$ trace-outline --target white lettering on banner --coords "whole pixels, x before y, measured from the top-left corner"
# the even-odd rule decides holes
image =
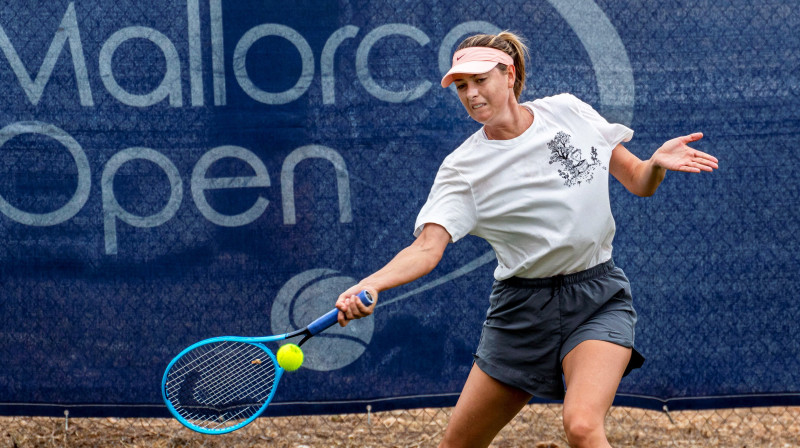
[[[211,150],[204,154],[196,164],[191,177],[191,190],[193,198],[198,209],[208,220],[220,226],[231,227],[243,226],[256,220],[266,209],[269,203],[267,199],[259,196],[254,205],[245,212],[235,215],[225,215],[214,210],[205,198],[205,190],[212,190],[240,188],[270,187],[270,178],[266,167],[256,155],[247,149],[235,146],[222,146]],[[224,158],[235,158],[248,164],[255,172],[255,176],[245,177],[217,178],[207,178],[206,174],[211,165]]]
[[[17,222],[31,226],[50,226],[62,223],[70,219],[82,209],[89,196],[91,185],[91,171],[87,156],[77,141],[67,133],[58,127],[48,124],[34,121],[13,123],[0,129],[0,149],[4,146],[6,142],[17,136],[25,134],[38,134],[52,138],[67,148],[76,164],[77,172],[77,188],[71,199],[62,207],[52,212],[40,214],[23,211],[13,206],[0,195],[0,212]]]
[[[334,65],[334,58],[336,49],[347,39],[353,38],[357,35],[359,28],[351,25],[347,25],[334,32],[327,41],[323,49],[321,57],[321,77],[323,104],[335,104],[335,88]]]
[[[343,158],[339,153],[332,149],[321,145],[309,145],[297,149],[287,156],[283,164],[281,175],[281,187],[284,215],[284,224],[296,224],[294,192],[294,169],[301,161],[311,158],[318,158],[330,161],[335,169],[339,202],[340,222],[345,223],[352,221],[352,215],[350,199],[349,174]]]
[[[239,84],[250,97],[265,104],[284,104],[294,101],[304,94],[313,81],[314,71],[314,58],[312,49],[306,40],[298,32],[287,26],[276,24],[264,24],[247,31],[237,44],[234,51],[233,64],[234,73]],[[282,37],[294,45],[300,54],[302,65],[302,70],[299,78],[295,86],[284,92],[274,93],[264,91],[257,87],[250,79],[246,70],[246,63],[247,53],[251,46],[259,39],[268,36],[277,36]]]
[[[169,106],[182,107],[180,57],[174,45],[166,36],[151,28],[132,26],[116,32],[102,46],[100,57],[100,78],[110,94],[124,104],[136,107],[149,107],[169,96]],[[245,32],[236,44],[232,63],[236,80],[245,93],[256,101],[272,105],[285,104],[296,100],[304,94],[313,82],[315,66],[313,50],[301,34],[288,26],[273,23],[259,25]],[[591,0],[547,0],[572,28],[588,53],[596,75],[602,112],[613,121],[630,124],[633,114],[634,84],[631,65],[625,48],[615,28],[603,11]],[[37,105],[50,78],[65,43],[69,42],[81,105],[94,106],[74,3],[69,3],[35,80],[32,80],[8,36],[0,24],[0,45],[30,103]],[[254,84],[246,70],[247,52],[257,40],[269,36],[282,37],[295,47],[301,57],[302,69],[295,86],[283,92],[269,92]],[[134,38],[143,38],[155,43],[167,61],[166,73],[158,88],[146,95],[135,95],[123,90],[114,79],[111,56],[121,43]],[[420,81],[414,88],[398,91],[389,90],[375,82],[369,67],[369,54],[374,45],[383,38],[395,35],[411,38],[421,47],[427,47],[431,40],[423,30],[407,24],[393,23],[379,26],[367,33],[358,46],[355,59],[357,77],[367,93],[379,100],[394,103],[415,101],[429,92],[433,83],[428,80]],[[199,0],[187,0],[187,43],[189,47],[189,78],[192,106],[202,106],[204,102],[201,22]],[[214,105],[227,105],[224,57],[222,8],[221,0],[209,0],[209,9]],[[358,27],[347,25],[335,31],[326,42],[320,58],[323,104],[335,104],[334,83],[334,53],[346,39],[355,38],[360,31]],[[450,66],[449,58],[457,39],[466,34],[476,32],[496,33],[500,28],[489,22],[471,21],[456,25],[445,36],[438,48],[437,57],[440,73],[444,74]]]
[[[213,86],[214,96],[214,104],[218,106],[222,105],[226,105],[226,94],[225,73],[224,56],[222,10],[221,4],[222,0],[210,0],[209,4],[210,8],[210,25],[211,31],[212,53]]]
[[[102,46],[99,57],[99,67],[101,80],[110,94],[123,103],[130,106],[143,107],[154,105],[168,97],[171,106],[176,107],[182,106],[182,100],[180,62],[177,50],[170,40],[163,34],[156,30],[145,27],[135,26],[121,29],[112,35]],[[126,91],[116,82],[111,65],[114,52],[125,41],[136,38],[146,39],[156,44],[163,54],[166,60],[166,72],[159,86],[151,92],[146,94],[133,94]]]
[[[180,207],[183,193],[181,175],[166,156],[149,148],[128,148],[115,155],[104,167],[101,184],[106,253],[117,253],[117,220],[136,227],[155,227],[171,219]],[[100,47],[98,58],[99,76],[109,94],[123,104],[134,107],[149,107],[167,100],[170,107],[183,107],[180,53],[169,37],[154,28],[131,26],[112,33]],[[287,104],[303,96],[315,80],[315,54],[304,36],[288,26],[273,23],[258,25],[246,31],[236,43],[232,60],[234,76],[239,86],[252,100],[271,105]],[[589,55],[597,80],[601,112],[612,121],[630,125],[633,116],[634,86],[632,71],[626,50],[615,28],[603,11],[591,0],[547,0],[577,35]],[[270,201],[260,196],[248,210],[236,215],[225,215],[212,208],[204,196],[207,190],[270,187],[270,179],[264,163],[248,149],[232,146],[220,146],[209,151],[198,161],[191,176],[191,190],[194,203],[203,216],[214,224],[231,227],[245,225],[258,219],[268,207]],[[391,90],[375,81],[370,68],[370,51],[383,39],[398,36],[410,39],[415,52],[435,51],[440,73],[448,71],[452,50],[463,36],[477,32],[496,33],[502,29],[485,20],[459,23],[447,32],[437,48],[431,49],[429,36],[420,28],[400,23],[381,24],[368,31],[357,45],[353,62],[358,80],[368,94],[380,101],[395,103],[415,101],[432,90],[431,80],[416,80],[414,86],[403,90]],[[56,64],[68,43],[80,104],[89,107],[95,106],[74,2],[70,1],[34,78],[25,65],[4,28],[0,24],[0,47],[28,101],[34,106],[38,105],[55,70],[69,67]],[[54,125],[38,122],[17,122],[0,129],[0,149],[10,139],[22,134],[40,134],[56,140],[70,151],[77,168],[77,189],[65,206],[48,213],[33,213],[21,210],[0,196],[0,212],[19,223],[32,226],[52,226],[69,220],[82,209],[89,196],[91,181],[89,162],[80,144],[66,132]],[[134,159],[147,160],[159,166],[170,180],[170,199],[162,211],[150,216],[138,216],[123,209],[114,197],[113,178],[120,166]],[[271,92],[253,82],[246,70],[247,52],[260,38],[281,37],[299,53],[302,70],[294,86],[282,92]],[[125,66],[112,67],[114,53],[121,46],[133,38],[150,41],[167,63],[160,85],[147,93],[134,95],[119,85],[115,76]],[[281,192],[284,224],[296,223],[294,204],[294,169],[299,162],[309,157],[329,160],[334,168],[338,187],[340,222],[352,222],[348,171],[342,157],[336,150],[319,145],[299,147],[285,159],[281,172]],[[202,19],[199,0],[186,0],[188,60],[191,107],[204,107]],[[213,100],[215,106],[227,106],[227,94],[222,0],[208,0]],[[335,82],[335,59],[345,41],[356,38],[363,29],[346,24],[332,33],[326,41],[320,55],[320,83],[323,105],[336,105]],[[210,165],[223,158],[240,159],[256,172],[253,177],[205,178]],[[61,85],[47,92],[58,92],[68,86]],[[26,35],[13,40],[26,41]]]
[[[189,63],[191,94],[191,102],[192,106],[203,106],[203,81],[201,29],[199,5],[199,0],[187,0],[187,4],[189,55],[190,65]]]
[[[427,92],[433,84],[429,81],[425,81],[410,90],[398,91],[390,91],[378,85],[371,76],[368,62],[370,49],[380,40],[391,35],[400,35],[410,37],[422,46],[427,45],[430,40],[427,35],[417,28],[409,25],[401,24],[389,24],[380,26],[367,34],[358,48],[356,55],[356,71],[359,79],[366,90],[375,97],[381,100],[394,103],[410,102],[419,98]]]
[[[53,72],[56,62],[67,40],[69,43],[81,106],[93,106],[94,104],[88,77],[88,73],[78,26],[74,5],[70,3],[55,35],[34,81],[33,81],[2,26],[0,26],[0,47],[8,60],[23,90],[32,104],[37,105],[46,86]]]
[[[180,172],[167,156],[151,148],[135,147],[125,149],[113,155],[104,166],[101,178],[102,210],[103,214],[105,249],[106,254],[118,254],[117,220],[138,228],[158,227],[172,219],[180,208],[183,198],[183,182]],[[205,153],[196,163],[191,175],[191,192],[195,205],[204,217],[214,224],[227,227],[236,227],[250,224],[260,217],[268,207],[269,201],[260,195],[249,209],[236,215],[225,215],[214,209],[205,198],[205,191],[212,190],[269,187],[271,183],[266,166],[254,153],[242,147],[226,145],[214,148]],[[91,188],[91,171],[88,159],[80,144],[65,131],[53,125],[39,122],[17,122],[0,129],[0,150],[12,138],[25,134],[37,134],[51,137],[66,147],[72,156],[77,168],[77,188],[71,199],[62,207],[52,212],[41,214],[27,212],[15,207],[0,195],[0,212],[16,222],[31,226],[53,226],[67,221],[77,214],[87,202]],[[146,216],[136,215],[124,209],[119,203],[114,192],[114,180],[119,169],[125,164],[135,160],[146,160],[158,166],[167,177],[171,192],[168,201],[159,212]],[[352,221],[352,215],[349,172],[342,156],[334,149],[320,145],[307,145],[294,150],[284,160],[281,171],[281,192],[285,225],[296,225],[294,182],[295,169],[302,161],[313,158],[327,160],[333,167],[338,191],[339,221],[345,223]],[[252,176],[206,178],[207,172],[214,163],[225,158],[237,159],[247,164],[256,173]]]
[[[118,219],[132,226],[144,228],[160,226],[172,218],[180,207],[183,195],[183,186],[180,174],[176,167],[166,156],[152,149],[139,147],[126,149],[116,154],[107,162],[102,174],[101,183],[104,219],[105,241],[105,249],[107,254],[117,254],[117,244],[116,221]],[[116,199],[113,189],[115,176],[118,170],[123,164],[136,159],[148,160],[159,166],[167,176],[170,186],[170,197],[163,209],[159,212],[148,216],[141,216],[135,215],[123,209]]]

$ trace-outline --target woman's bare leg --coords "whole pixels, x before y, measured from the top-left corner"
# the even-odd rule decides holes
[[[444,438],[440,444],[440,448],[461,447],[487,447],[497,434],[522,408],[533,397],[528,393],[495,380],[482,371],[476,364],[473,366],[448,424]]]
[[[567,388],[563,411],[564,426],[570,445],[575,448],[592,447],[590,448],[611,447],[606,437],[604,425],[605,417],[612,404],[620,381],[631,356],[631,349],[608,342],[590,340],[582,342],[565,357],[562,363]]]

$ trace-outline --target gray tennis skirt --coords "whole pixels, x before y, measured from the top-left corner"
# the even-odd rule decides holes
[[[608,341],[634,350],[624,375],[643,364],[645,358],[633,348],[637,315],[633,307],[629,281],[622,270],[609,261],[589,269],[572,274],[540,279],[511,278],[503,281],[495,281],[475,360],[479,368],[494,379],[523,390],[535,396],[557,400],[563,399],[565,394],[561,362],[566,355],[581,342],[588,340]]]

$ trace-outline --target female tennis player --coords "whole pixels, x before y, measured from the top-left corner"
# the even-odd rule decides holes
[[[440,82],[443,88],[455,83],[459,98],[470,116],[484,126],[444,159],[415,225],[415,241],[396,255],[388,264],[342,294],[337,301],[340,325],[372,313],[375,305],[364,307],[354,295],[365,288],[377,299],[379,292],[415,280],[430,272],[439,262],[447,245],[471,233],[487,240],[494,249],[498,262],[488,310],[473,365],[440,446],[486,446],[533,396],[563,400],[563,423],[569,443],[575,447],[609,447],[603,425],[621,378],[645,360],[634,348],[634,329],[637,318],[627,277],[612,261],[612,242],[615,231],[608,191],[609,172],[636,196],[653,195],[669,170],[697,173],[717,169],[718,160],[687,145],[703,138],[700,132],[668,140],[644,162],[621,145],[631,139],[634,132],[625,126],[608,122],[587,104],[567,93],[518,104],[525,81],[526,48],[519,37],[506,31],[497,35],[475,35],[463,41],[453,56],[452,67]]]

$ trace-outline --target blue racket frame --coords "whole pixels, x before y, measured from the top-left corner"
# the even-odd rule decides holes
[[[161,385],[162,397],[172,415],[183,425],[195,431],[206,434],[225,434],[236,430],[250,423],[263,413],[263,412],[272,400],[277,390],[281,377],[285,371],[278,363],[276,357],[270,349],[262,343],[284,340],[288,338],[290,333],[266,337],[238,337],[234,336],[210,338],[196,343],[186,348],[171,361],[165,370]],[[169,372],[174,364],[181,359],[184,355],[201,346],[220,342],[239,342],[253,345],[264,351],[270,357],[272,362],[275,367],[275,376],[272,389],[268,397],[262,406],[251,416],[247,419],[233,426],[219,429],[210,429],[196,426],[179,414],[168,398],[166,386]]]
[[[162,397],[170,413],[183,425],[197,432],[214,435],[228,433],[244,427],[262,414],[274,397],[281,379],[285,370],[278,364],[276,356],[264,343],[281,341],[298,336],[305,336],[297,345],[301,345],[310,338],[337,323],[339,310],[335,308],[317,319],[304,328],[293,332],[270,336],[258,337],[225,336],[206,339],[198,342],[186,348],[171,360],[164,372],[161,384]],[[264,404],[251,416],[235,425],[220,429],[212,429],[200,427],[193,424],[180,415],[169,399],[166,386],[169,373],[173,365],[188,353],[201,346],[220,342],[237,342],[251,344],[266,352],[275,366],[275,376],[272,389]],[[367,291],[363,291],[357,295],[364,305],[369,306],[373,304],[373,299]]]

